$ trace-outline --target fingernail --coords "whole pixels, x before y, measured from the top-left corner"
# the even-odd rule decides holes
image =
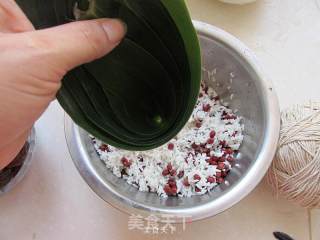
[[[128,25],[125,23],[127,22],[125,22],[121,19],[116,19],[123,25],[124,33],[126,34],[128,29]]]
[[[102,23],[103,28],[107,34],[111,43],[117,43],[121,41],[125,35],[127,31],[127,26],[122,20],[116,19],[110,19]]]

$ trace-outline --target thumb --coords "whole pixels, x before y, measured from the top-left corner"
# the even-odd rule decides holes
[[[51,62],[67,71],[68,71],[75,67],[84,63],[90,62],[107,54],[120,43],[126,32],[126,26],[122,21],[114,19],[101,19],[97,20],[80,21],[67,24],[48,29],[31,32],[29,32],[34,43],[38,47],[42,48],[47,52]]]

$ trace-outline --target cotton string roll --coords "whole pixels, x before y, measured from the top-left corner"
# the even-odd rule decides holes
[[[308,208],[320,208],[320,102],[310,102],[303,105],[298,105],[290,108],[282,112],[281,117],[281,127],[279,145],[275,158],[268,172],[267,177],[268,182],[276,193],[282,195],[287,199]]]

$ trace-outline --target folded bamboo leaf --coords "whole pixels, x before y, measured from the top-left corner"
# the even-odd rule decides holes
[[[124,148],[128,150],[136,150],[136,146],[129,145],[118,140],[113,138],[105,132],[90,122],[82,112],[80,107],[72,102],[75,101],[72,96],[68,91],[66,88],[62,87],[58,94],[57,93],[57,97],[59,100],[60,104],[63,104],[65,111],[69,113],[68,114],[74,121],[77,125],[81,126],[86,125],[86,130],[101,140],[110,144],[118,146],[120,148]],[[151,149],[155,147],[156,146],[151,145],[146,147],[146,149]],[[64,97],[68,95],[68,98]],[[63,95],[63,97],[60,96]]]
[[[126,37],[122,43],[108,55],[100,59],[77,68],[68,73],[63,80],[62,87],[57,96],[61,105],[77,124],[98,138],[114,146],[131,150],[145,150],[157,147],[167,142],[177,134],[189,119],[197,99],[201,76],[201,64],[199,43],[187,9],[184,0],[49,0],[45,1],[37,0],[18,0],[21,7],[26,12],[33,23],[39,28],[53,26],[71,21],[75,9],[79,20],[108,17],[121,19],[128,24],[128,31]]]
[[[134,142],[129,144],[131,147],[127,148],[128,144],[126,141],[122,142],[121,140],[113,138],[113,136],[111,136],[100,127],[93,123],[88,124],[88,120],[90,123],[90,120],[82,110],[81,103],[77,104],[73,104],[72,102],[77,100],[74,96],[64,85],[59,92],[57,96],[59,100],[64,106],[65,109],[68,113],[75,121],[80,126],[85,124],[91,133],[93,135],[97,137],[103,141],[107,142],[111,144],[116,144],[120,147],[125,147],[129,150],[134,150],[138,147],[145,146],[148,150],[155,147],[150,143],[146,145],[144,143],[140,143],[135,139],[130,139]],[[76,79],[73,75],[69,73],[67,77],[69,82],[76,80]],[[68,96],[68,98],[63,97],[62,99],[59,94],[65,95],[63,96]],[[90,114],[93,116],[96,114]],[[119,128],[113,128],[117,130]],[[112,128],[107,128],[111,130]],[[120,130],[121,132],[121,127]]]
[[[109,103],[102,89],[102,87],[94,78],[91,74],[86,71],[83,67],[79,67],[76,73],[77,77],[75,78],[80,79],[82,88],[83,88],[86,94],[86,97],[90,99],[92,105],[98,116],[102,119],[104,124],[108,124],[107,128],[110,135],[121,140],[127,144],[135,145],[138,146],[151,145],[152,141],[146,142],[144,138],[140,138],[135,134],[126,130],[123,126],[118,123]],[[67,82],[71,82],[71,79],[68,79],[65,85],[67,85]],[[89,120],[91,118],[88,116]]]
[[[73,84],[76,83],[74,82],[79,83],[79,82],[76,76],[72,73],[73,72],[69,73],[68,80],[64,82],[64,86],[69,92],[72,97],[73,100],[79,104],[76,105],[78,105],[81,110],[81,111],[89,121],[98,128],[104,131],[104,129],[108,129],[108,134],[109,134],[113,136],[116,134],[112,134],[113,130],[113,126],[109,124],[109,121],[104,121],[96,110],[91,102],[86,100],[88,97],[86,92],[82,85],[83,84]],[[122,139],[117,139],[120,140]]]
[[[54,12],[54,7],[55,1],[50,0],[47,2],[45,7],[42,0],[16,0],[17,4],[21,7],[27,16],[33,24],[35,28],[39,29],[57,25],[58,24],[57,15],[55,11]],[[66,16],[68,12],[64,11],[64,15]],[[62,5],[65,6],[66,4]]]
[[[184,115],[183,119],[189,118],[192,112],[197,100],[200,86],[201,76],[201,54],[199,42],[198,38],[193,26],[192,21],[186,20],[189,16],[187,7],[183,0],[174,0],[176,1],[168,0],[161,0],[162,3],[168,11],[168,13],[172,18],[173,22],[175,23],[183,39],[186,55],[187,53],[188,64],[190,76],[189,75],[190,83],[190,94],[188,97],[188,106],[186,107],[186,111],[184,111]],[[185,123],[182,121],[177,121],[177,129],[181,129]]]
[[[127,1],[119,0],[120,2],[124,2],[129,8],[148,23],[159,34],[174,56],[181,70],[181,75],[184,81],[183,91],[176,95],[180,95],[185,99],[190,101],[181,106],[181,108],[186,109],[188,104],[189,111],[184,112],[180,112],[180,114],[184,114],[175,122],[178,126],[173,126],[173,128],[181,128],[185,122],[180,119],[186,119],[186,116],[190,116],[194,106],[198,92],[191,90],[199,88],[199,81],[193,81],[188,83],[189,80],[194,79],[200,79],[200,63],[201,65],[199,54],[200,52],[197,37],[194,31],[191,21],[185,21],[186,16],[188,19],[188,12],[183,0],[170,1],[172,0],[164,1],[159,1],[155,0],[147,1],[143,0]],[[162,5],[166,4],[170,5],[172,11],[170,16],[169,9],[165,9]],[[182,34],[174,33],[179,28],[180,33],[183,33],[184,39],[182,38]],[[173,22],[173,17],[176,17],[177,23]],[[193,91],[192,98],[189,94]],[[181,24],[177,24],[180,20]],[[190,74],[194,75],[190,78]],[[188,55],[189,59],[185,56]],[[190,68],[192,68],[192,74]]]
[[[103,16],[107,16],[110,18],[118,17],[119,13],[119,8],[120,10],[121,5],[120,3],[114,0],[111,1],[109,0],[104,1],[103,4],[99,4],[94,1],[91,2],[87,0],[81,0],[76,2],[82,6],[86,5],[88,9],[80,9],[78,10],[82,10],[85,16],[84,19],[93,19],[100,18]]]
[[[174,58],[172,54],[166,46],[158,34],[151,28],[147,22],[140,18],[135,15],[133,11],[126,6],[122,6],[119,11],[119,17],[128,24],[128,31],[126,37],[142,47],[159,61],[171,76],[172,78],[176,79],[175,84],[175,89],[177,90],[182,88],[182,76],[179,70],[177,63]],[[177,100],[181,102],[182,94],[177,94]]]
[[[166,131],[167,127],[175,120],[176,105],[172,82],[168,74],[158,61],[144,50],[127,38],[120,45],[118,49],[102,59],[89,63],[86,67],[102,86],[108,98],[113,111],[125,128],[138,134],[146,135],[151,137],[156,136]],[[107,76],[103,75],[106,71],[110,74]],[[163,120],[159,122],[154,120],[158,118]],[[145,63],[148,63],[148,67],[144,69]]]
[[[85,125],[86,125],[87,132],[88,131],[93,135],[98,137],[103,141],[107,142],[111,144],[117,144],[122,145],[122,143],[120,143],[116,140],[112,139],[108,134],[109,133],[105,133],[100,129],[91,123],[89,121],[83,113],[81,109],[78,104],[74,104],[75,100],[70,93],[65,87],[62,87],[60,91],[58,92],[57,97],[59,100],[60,104],[63,104],[65,110],[74,121],[74,122],[80,126]]]

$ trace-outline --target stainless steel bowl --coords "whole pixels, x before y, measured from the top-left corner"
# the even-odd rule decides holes
[[[208,75],[204,74],[205,81],[216,90],[225,102],[229,102],[231,108],[238,109],[238,114],[244,118],[245,132],[245,137],[237,159],[237,164],[226,178],[226,183],[219,186],[213,192],[200,196],[194,196],[190,198],[179,198],[171,197],[167,199],[160,199],[156,194],[140,192],[135,188],[129,185],[123,180],[116,177],[107,169],[96,153],[87,132],[74,124],[70,118],[66,115],[65,128],[67,143],[73,160],[81,175],[93,190],[104,200],[120,210],[132,214],[146,215],[151,214],[171,215],[181,219],[185,217],[197,220],[215,215],[231,207],[252,191],[264,176],[271,162],[275,152],[279,135],[280,121],[280,115],[277,97],[273,88],[261,70],[252,52],[237,39],[225,32],[215,27],[195,20],[194,24],[198,32],[202,48],[203,62],[203,68],[212,71],[216,71],[215,77],[216,81],[209,80]],[[232,92],[235,96],[230,99]],[[231,83],[230,78],[234,78]]]

